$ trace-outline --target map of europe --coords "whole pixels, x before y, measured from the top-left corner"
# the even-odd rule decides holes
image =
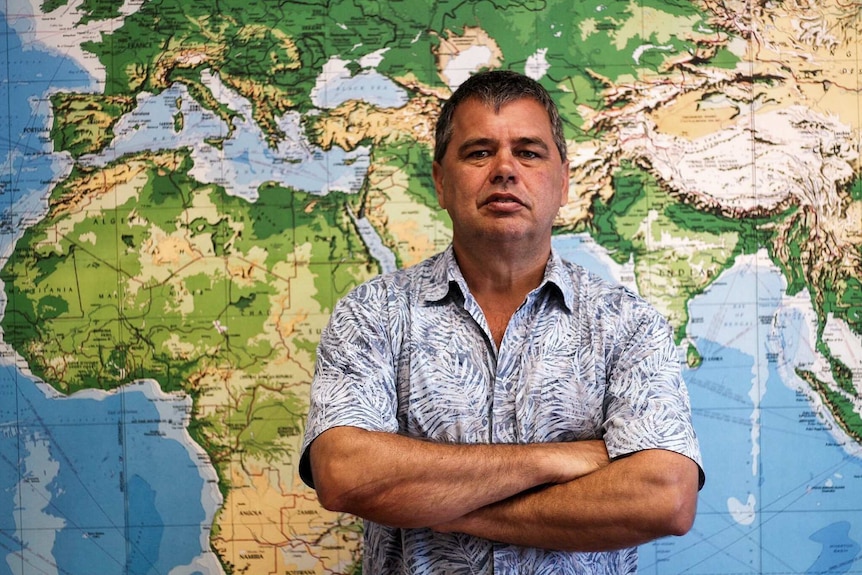
[[[862,83],[862,10],[857,2],[785,0],[532,0],[418,1],[2,0],[0,10],[5,50],[0,77],[0,200],[0,574],[351,574],[361,572],[362,525],[355,517],[324,511],[298,477],[297,466],[318,337],[337,299],[373,275],[414,264],[449,245],[451,226],[436,200],[431,174],[434,119],[442,103],[465,78],[482,69],[513,69],[537,79],[552,93],[564,117],[571,165],[570,202],[559,213],[553,245],[563,256],[640,293],[670,319],[675,331],[708,477],[692,532],[641,546],[639,570],[645,574],[714,574],[862,573]]]

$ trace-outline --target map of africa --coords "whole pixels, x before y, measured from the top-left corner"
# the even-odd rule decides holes
[[[442,103],[469,74],[489,67],[526,72],[548,88],[562,109],[571,160],[571,201],[560,213],[553,246],[566,257],[639,292],[668,317],[676,332],[708,478],[691,533],[641,546],[639,570],[645,574],[715,574],[862,573],[862,215],[861,8],[854,2],[545,0],[268,2],[263,0],[4,0],[0,5],[5,50],[0,77],[0,199],[0,329],[0,574],[350,574],[360,572],[361,524],[353,517],[324,511],[298,477],[297,466],[317,339],[336,300],[375,274],[414,264],[448,245],[451,224],[437,205],[430,170],[434,118]]]

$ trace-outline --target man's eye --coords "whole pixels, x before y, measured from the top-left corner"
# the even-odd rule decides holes
[[[467,157],[474,158],[475,158],[479,159],[488,157],[491,154],[486,150],[476,150],[469,153]]]
[[[520,152],[520,156],[526,158],[530,159],[534,159],[539,157],[541,156],[537,153],[533,151],[529,150],[524,150]]]

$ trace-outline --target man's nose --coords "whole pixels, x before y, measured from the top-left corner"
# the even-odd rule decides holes
[[[494,163],[490,174],[491,182],[496,185],[517,182],[517,176],[518,167],[514,157],[510,152],[504,151],[499,151],[494,157]]]

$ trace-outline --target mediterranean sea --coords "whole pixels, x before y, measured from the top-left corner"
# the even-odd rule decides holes
[[[195,102],[184,85],[174,85],[157,95],[144,93],[138,96],[136,108],[119,120],[114,128],[115,137],[109,146],[97,154],[81,157],[82,164],[103,166],[125,156],[186,148],[190,150],[194,164],[189,173],[200,182],[216,184],[224,188],[228,194],[256,202],[260,186],[272,183],[313,194],[324,195],[333,191],[356,193],[361,187],[370,164],[369,149],[363,145],[347,151],[337,146],[324,150],[313,145],[304,136],[305,130],[297,113],[289,112],[277,119],[280,131],[286,136],[273,146],[254,119],[252,104],[222,83],[219,77],[205,70],[201,79],[220,102],[238,114],[232,119],[232,131],[223,119]]]

